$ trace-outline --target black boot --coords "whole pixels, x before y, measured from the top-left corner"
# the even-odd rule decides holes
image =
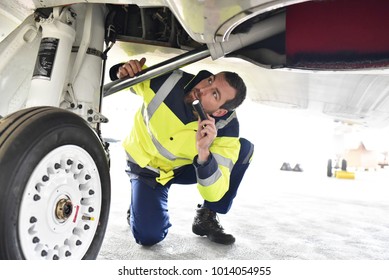
[[[192,227],[192,231],[197,235],[203,236],[206,235],[208,239],[212,241],[220,244],[229,245],[235,243],[235,238],[230,234],[224,233],[224,229],[220,224],[218,220],[216,212],[210,210],[210,209],[202,207],[196,210],[197,213],[194,220]]]

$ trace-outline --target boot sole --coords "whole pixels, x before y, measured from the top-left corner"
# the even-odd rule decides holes
[[[216,238],[215,238],[211,235],[208,234],[204,231],[199,230],[194,228],[192,228],[192,232],[197,235],[201,236],[205,236],[211,241],[215,243],[221,244],[224,245],[231,245],[235,243],[235,238],[232,239],[228,241],[226,240],[220,240]]]
[[[223,241],[221,240],[216,239],[211,236],[208,235],[207,238],[211,241],[215,243],[221,244],[224,245],[231,245],[235,243],[235,238],[231,240],[228,241],[224,240]]]
[[[207,233],[203,231],[196,229],[193,227],[192,228],[192,232],[197,235],[202,236],[208,235],[207,234]]]

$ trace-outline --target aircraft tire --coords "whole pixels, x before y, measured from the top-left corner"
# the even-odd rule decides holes
[[[45,259],[49,260],[64,259],[95,259],[99,252],[105,233],[108,221],[110,202],[110,180],[108,156],[98,136],[85,120],[75,114],[65,110],[53,107],[34,107],[21,110],[0,119],[0,259]]]

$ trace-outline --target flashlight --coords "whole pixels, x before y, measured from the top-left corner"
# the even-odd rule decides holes
[[[206,114],[205,113],[202,105],[199,100],[194,100],[192,103],[192,105],[200,117],[201,121],[208,119]]]

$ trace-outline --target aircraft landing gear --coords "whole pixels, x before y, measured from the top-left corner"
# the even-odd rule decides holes
[[[53,107],[33,107],[16,112],[0,120],[0,259],[96,259],[104,237],[108,219],[110,200],[110,179],[107,155],[99,138],[96,134],[82,118],[68,111]]]

